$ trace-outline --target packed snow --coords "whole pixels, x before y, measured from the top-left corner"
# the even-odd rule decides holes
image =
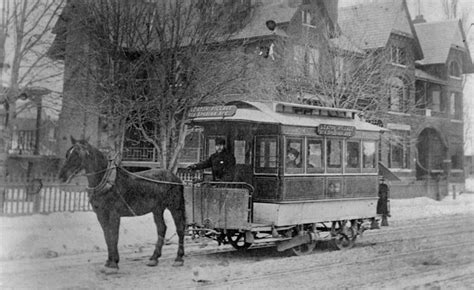
[[[66,212],[46,215],[38,215],[18,217],[0,217],[0,231],[1,235],[0,254],[0,260],[13,260],[29,258],[51,258],[59,256],[90,252],[102,252],[106,251],[104,236],[94,213],[90,212]],[[397,199],[391,200],[391,217],[388,221],[397,221],[431,217],[443,215],[462,214],[474,211],[474,194],[470,193],[458,194],[456,196],[448,195],[441,202],[425,197],[410,199]],[[138,217],[122,218],[120,228],[119,251],[127,249],[141,252],[141,248],[152,246],[156,241],[157,234],[152,215],[147,215]],[[168,228],[166,238],[168,243],[177,243],[177,238],[174,232],[174,226],[169,212],[165,212]]]

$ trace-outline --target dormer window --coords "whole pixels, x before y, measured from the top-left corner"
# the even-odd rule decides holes
[[[406,52],[406,48],[393,45],[390,48],[391,63],[401,65],[405,66],[407,63]]]
[[[404,109],[404,105],[406,98],[406,88],[403,81],[399,78],[393,77],[387,81],[389,91],[388,92],[388,107],[390,111],[399,112],[403,110]]]
[[[308,26],[314,26],[311,13],[309,10],[303,10],[301,11],[302,15],[302,24]]]
[[[461,76],[461,72],[460,67],[457,61],[451,61],[449,65],[449,76],[454,77],[460,78]]]

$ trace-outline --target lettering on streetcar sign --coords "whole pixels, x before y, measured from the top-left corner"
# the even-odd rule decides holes
[[[233,116],[236,112],[236,106],[232,105],[230,106],[215,106],[199,107],[195,107],[191,108],[188,114],[189,119],[190,118],[209,117],[228,117]]]
[[[328,136],[330,136],[351,137],[355,135],[355,130],[357,129],[353,126],[333,125],[329,124],[321,124],[317,127],[317,132],[319,135]]]

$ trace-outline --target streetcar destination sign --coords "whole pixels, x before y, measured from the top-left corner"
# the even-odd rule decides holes
[[[336,125],[326,124],[320,124],[317,128],[317,132],[319,135],[328,136],[330,136],[351,137],[355,135],[356,128],[353,126]]]
[[[237,107],[233,105],[230,106],[215,106],[199,107],[195,107],[191,108],[188,114],[189,119],[190,118],[209,117],[229,117],[235,115]]]

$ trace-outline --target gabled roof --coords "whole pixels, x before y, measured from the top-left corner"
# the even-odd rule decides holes
[[[339,37],[330,39],[329,42],[331,46],[335,49],[336,49],[348,52],[360,54],[363,55],[364,51],[358,47],[348,38],[345,35],[341,34],[343,35],[339,35]]]
[[[411,21],[411,18],[405,1],[393,0],[386,1],[378,1],[374,3],[364,4],[340,8],[339,11],[339,24],[343,34],[347,36],[357,43],[360,48],[367,49],[373,49],[382,48],[386,46],[391,33],[397,33],[415,39],[415,48],[418,58],[422,58],[422,52],[418,42],[416,31]]]
[[[447,61],[451,48],[456,48],[466,52],[466,54],[469,58],[469,62],[472,64],[470,57],[469,51],[462,28],[460,20],[450,20],[446,21],[432,22],[414,24],[420,41],[420,43],[424,53],[424,59],[420,62],[424,65],[433,64],[443,64]]]

